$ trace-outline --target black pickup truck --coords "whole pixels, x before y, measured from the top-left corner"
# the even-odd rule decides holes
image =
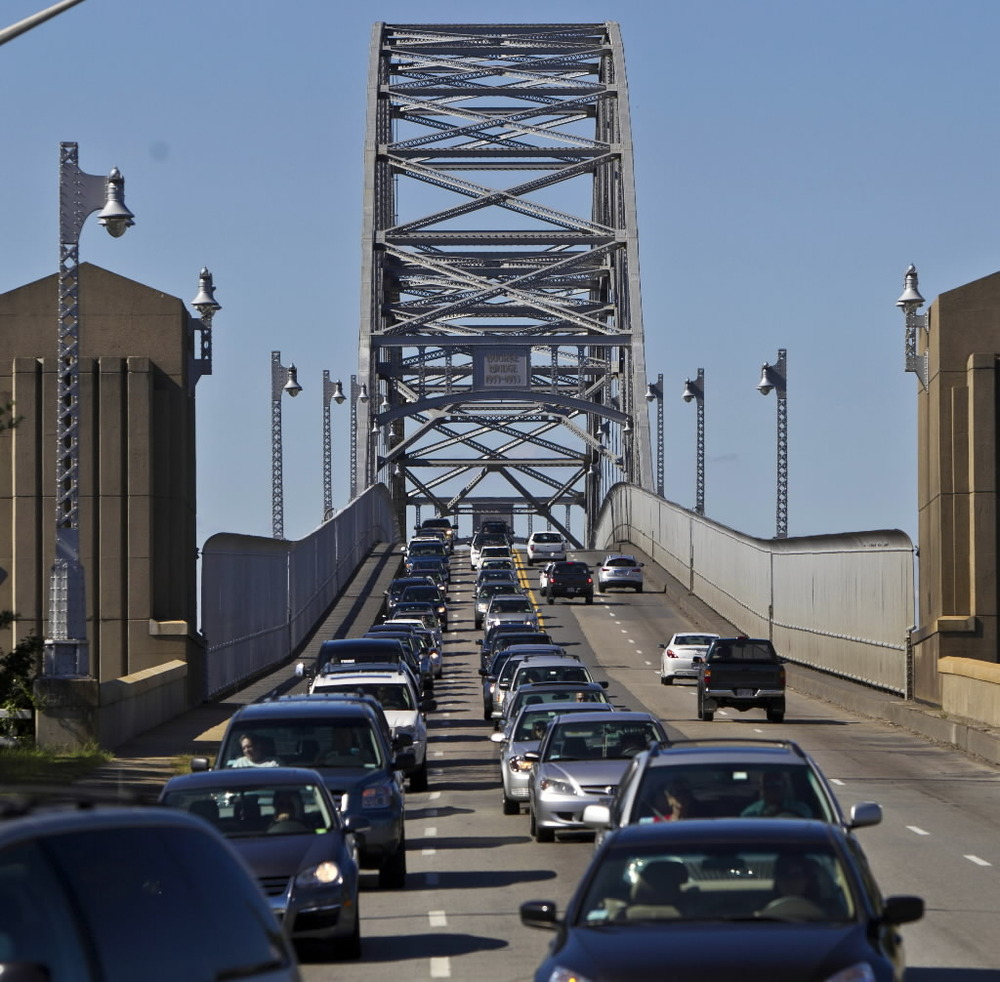
[[[545,569],[546,586],[545,595],[548,604],[553,604],[556,597],[583,597],[586,604],[592,604],[594,599],[594,587],[592,571],[586,563],[578,561],[557,561],[549,564]]]
[[[699,720],[712,721],[716,708],[734,708],[741,712],[754,708],[764,708],[769,722],[782,722],[785,714],[785,690],[786,682],[784,662],[777,654],[770,640],[745,637],[718,638],[712,642],[699,666],[697,702]]]

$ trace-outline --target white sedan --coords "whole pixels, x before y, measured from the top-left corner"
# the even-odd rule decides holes
[[[698,663],[695,659],[701,660],[704,656],[713,640],[719,637],[719,634],[682,632],[675,633],[667,644],[658,646],[663,650],[661,658],[660,679],[662,685],[669,685],[677,678],[698,678]]]

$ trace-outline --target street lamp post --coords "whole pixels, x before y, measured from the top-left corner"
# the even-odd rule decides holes
[[[79,501],[80,429],[79,330],[78,274],[80,233],[87,216],[100,209],[98,220],[114,238],[122,235],[134,222],[132,213],[124,206],[124,179],[116,167],[105,177],[83,173],[78,166],[78,145],[74,142],[60,143],[60,251],[58,281],[58,349],[56,422],[55,553],[50,582],[49,625],[50,638],[45,639],[44,676],[88,676],[89,660],[87,644],[85,577],[80,558]]]
[[[704,515],[705,511],[705,424],[704,401],[704,368],[699,368],[694,383],[689,377],[685,381],[685,388],[682,394],[682,398],[686,403],[697,400],[696,471],[696,499],[695,510],[697,514]]]
[[[655,400],[657,404],[656,410],[657,416],[657,445],[656,449],[657,481],[657,493],[660,497],[664,497],[664,418],[663,395],[663,376],[660,372],[655,383],[648,383],[646,397],[647,402],[651,403]]]
[[[324,521],[331,517],[333,509],[332,486],[332,448],[330,403],[331,399],[339,405],[345,401],[346,397],[343,391],[341,380],[331,382],[329,370],[323,370],[323,379],[322,397],[323,405],[323,469]]]
[[[788,534],[788,518],[787,514],[788,498],[787,399],[786,384],[787,380],[786,349],[779,349],[777,359],[774,366],[764,362],[760,381],[757,386],[758,391],[766,396],[774,389],[777,400],[776,481],[776,538],[785,538]]]
[[[917,355],[917,335],[919,330],[928,331],[928,315],[917,313],[925,301],[918,289],[918,275],[915,266],[911,263],[904,275],[904,291],[896,303],[897,307],[901,308],[905,317],[905,371],[916,373],[924,391],[929,387],[927,352]]]
[[[294,364],[286,368],[281,363],[280,351],[271,351],[271,407],[272,491],[272,536],[277,539],[284,539],[283,520],[283,459],[281,413],[281,397],[286,392],[293,398],[303,390],[297,381],[297,371]]]

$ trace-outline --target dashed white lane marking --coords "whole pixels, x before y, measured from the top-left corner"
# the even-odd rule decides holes
[[[969,854],[962,857],[977,865],[985,867],[988,867],[992,865],[991,863],[977,856]]]
[[[648,660],[645,660],[645,665],[650,666],[652,666],[653,663]]]
[[[835,785],[840,786],[844,786],[844,782],[842,780],[835,778],[829,778],[830,782]]]
[[[431,927],[447,927],[447,917],[445,911],[428,911],[429,925]]]
[[[444,770],[441,768],[437,768],[433,769],[429,769],[429,774],[433,776],[440,776],[444,774]]]
[[[430,978],[451,978],[450,959],[447,957],[435,957],[430,959]]]
[[[905,826],[908,830],[918,835],[925,836],[929,835],[930,833],[916,826]]]
[[[425,848],[421,850],[421,856],[428,857],[436,855],[436,848]]]
[[[437,827],[429,827],[425,829],[424,834],[427,837],[436,837],[438,833]]]
[[[441,791],[434,791],[429,793],[429,800],[438,800],[441,796]]]
[[[444,756],[444,751],[433,751],[432,756],[436,758],[440,758]]]
[[[608,612],[610,617],[616,618],[617,615],[612,611],[609,610]]]

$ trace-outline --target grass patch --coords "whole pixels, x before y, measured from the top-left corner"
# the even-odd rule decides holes
[[[92,743],[75,750],[56,751],[32,746],[0,747],[0,784],[67,784],[85,776],[111,759],[113,754]]]

